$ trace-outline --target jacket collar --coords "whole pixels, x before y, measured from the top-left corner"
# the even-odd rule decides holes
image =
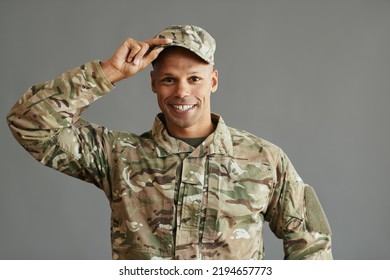
[[[231,136],[228,128],[222,118],[222,117],[216,114],[211,114],[211,116],[213,123],[217,124],[215,131],[206,138],[199,146],[195,148],[180,140],[169,135],[169,134],[164,124],[164,117],[162,113],[156,115],[152,131],[153,138],[156,143],[156,150],[158,157],[166,157],[171,154],[186,153],[190,153],[189,157],[200,157],[215,154],[219,154],[232,155],[232,151],[233,149]]]

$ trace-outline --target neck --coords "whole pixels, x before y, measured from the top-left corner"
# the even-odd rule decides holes
[[[177,138],[205,138],[207,137],[214,132],[215,128],[215,125],[210,121],[211,122],[207,125],[201,128],[197,127],[193,127],[181,128],[180,129],[173,127],[169,127],[171,126],[167,124],[167,128],[170,135]]]

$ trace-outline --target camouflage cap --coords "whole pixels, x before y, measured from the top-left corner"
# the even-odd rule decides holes
[[[165,47],[176,46],[183,47],[195,53],[209,64],[214,65],[214,53],[216,48],[216,44],[215,40],[208,32],[201,28],[197,26],[191,25],[173,25],[168,27],[153,37],[156,38],[169,38],[173,40],[172,43],[162,46]]]

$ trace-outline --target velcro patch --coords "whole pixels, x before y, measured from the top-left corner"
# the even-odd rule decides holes
[[[307,217],[307,230],[312,231],[319,232],[327,234],[331,234],[331,231],[329,223],[326,217],[319,200],[314,190],[311,186],[306,186],[304,191],[306,207]]]

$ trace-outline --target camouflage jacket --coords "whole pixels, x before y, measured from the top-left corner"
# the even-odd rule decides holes
[[[84,109],[95,100],[112,90],[114,86],[106,79],[98,62],[94,61],[73,69],[48,82],[33,86],[25,93],[8,114],[8,122],[15,138],[38,161],[47,166],[94,184],[104,191],[112,208],[111,223],[112,255],[115,259],[264,259],[262,228],[264,220],[268,221],[271,229],[277,237],[283,239],[285,259],[332,259],[329,227],[319,224],[318,219],[308,209],[321,213],[322,209],[317,199],[307,199],[306,190],[311,187],[304,184],[281,149],[270,143],[243,131],[227,127],[221,117],[213,114],[213,120],[218,123],[215,131],[196,148],[170,136],[161,120],[161,116],[157,116],[152,130],[139,136],[131,133],[112,131],[85,121],[80,116]]]

